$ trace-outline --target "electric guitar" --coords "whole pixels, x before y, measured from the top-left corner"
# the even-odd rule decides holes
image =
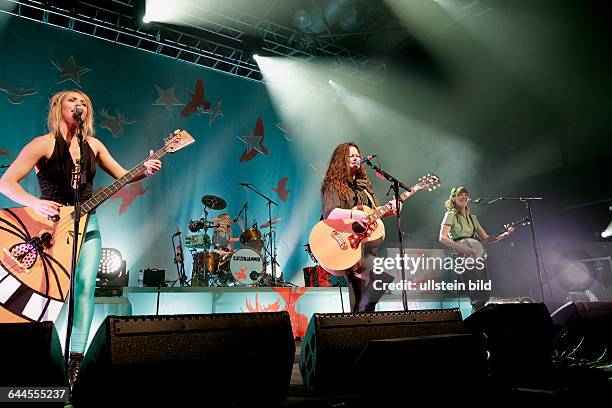
[[[365,212],[368,216],[366,220],[368,226],[364,231],[360,224],[350,219],[326,219],[318,222],[311,231],[309,239],[310,249],[322,268],[336,276],[345,274],[344,270],[351,268],[362,259],[363,244],[375,244],[383,240],[385,235],[384,225],[380,219],[384,214],[391,210],[391,205],[388,203],[376,209],[372,209],[367,206],[356,206],[352,210]],[[432,190],[440,186],[440,179],[435,175],[429,174],[420,178],[419,182],[401,194],[399,198],[403,201],[411,197],[420,190],[425,189]]]
[[[70,286],[70,270],[73,242],[76,238],[79,253],[90,213],[111,196],[143,173],[145,169],[143,161],[125,175],[97,193],[81,205],[80,213],[76,215],[73,206],[61,206],[59,217],[54,218],[42,216],[29,207],[0,209],[0,323],[13,322],[55,321],[67,297]],[[167,153],[173,153],[195,141],[187,131],[176,130],[166,141],[163,147],[145,160],[152,158],[160,159]],[[77,234],[74,233],[74,216],[80,217],[80,228]]]
[[[487,254],[485,244],[488,244],[496,242],[502,238],[501,236],[511,228],[513,228],[530,224],[531,222],[529,217],[524,217],[524,218],[506,225],[503,231],[493,236],[491,236],[486,240],[479,240],[475,238],[469,237],[459,239],[455,242],[466,245],[474,251],[473,255],[466,256],[460,251],[454,248],[449,248],[448,256],[455,258],[462,257],[466,259],[470,258],[475,260],[476,258],[487,259]]]

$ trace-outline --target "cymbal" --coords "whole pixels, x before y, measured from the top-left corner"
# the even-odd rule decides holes
[[[273,218],[270,222],[270,220],[267,222],[261,225],[260,228],[266,228],[282,220],[282,217],[276,217],[278,218]]]
[[[206,195],[201,198],[202,203],[207,207],[211,209],[217,210],[221,210],[227,207],[225,200],[219,197],[211,195]]]

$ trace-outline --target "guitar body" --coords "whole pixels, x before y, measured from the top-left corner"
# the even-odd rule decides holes
[[[468,237],[469,238],[463,238],[456,241],[457,242],[468,246],[475,251],[475,255],[468,257],[464,258],[480,258],[487,259],[487,254],[486,249],[483,243],[477,239]],[[453,250],[455,256],[461,256],[460,254],[456,254]]]
[[[19,322],[55,321],[67,297],[70,287],[70,274],[72,250],[74,235],[72,214],[74,207],[60,207],[60,220],[54,222],[38,214],[28,206],[21,208],[0,209],[0,323]],[[86,214],[80,220],[77,248],[80,250],[89,216]],[[41,244],[39,238],[50,238],[46,244]]]
[[[39,215],[30,207],[0,209],[0,323],[8,322],[55,321],[67,297],[70,286],[70,274],[74,234],[73,207],[60,207],[60,220],[54,222],[45,217]],[[145,171],[144,161],[82,204],[79,231],[76,235],[77,243],[77,260],[90,213],[98,206]],[[164,147],[148,157],[160,159],[167,153],[173,153],[191,144],[196,140],[185,130],[177,130],[164,142]]]
[[[314,256],[323,268],[330,273],[337,276],[345,274],[344,270],[351,268],[361,260],[363,251],[363,244],[376,244],[382,241],[385,236],[385,230],[384,225],[379,218],[370,226],[373,230],[369,236],[365,236],[356,246],[350,243],[349,237],[358,235],[353,229],[353,225],[354,221],[350,219],[326,219],[318,222],[313,228],[310,234],[309,241],[310,247]],[[355,206],[353,210],[360,210],[368,214],[372,214],[374,210],[366,206]]]

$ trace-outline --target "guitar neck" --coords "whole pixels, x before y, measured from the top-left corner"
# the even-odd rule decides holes
[[[81,205],[81,215],[92,212],[94,210],[101,204],[126,185],[144,173],[145,169],[144,162],[150,159],[160,159],[168,152],[163,148],[162,148],[127,172],[126,174],[98,192],[91,198]]]
[[[389,211],[391,210],[391,205],[388,203],[384,205],[377,208],[374,212],[369,215],[367,222],[370,223],[376,221]],[[413,186],[407,191],[403,192],[400,196],[400,201],[404,201],[416,193],[421,187],[417,184]]]

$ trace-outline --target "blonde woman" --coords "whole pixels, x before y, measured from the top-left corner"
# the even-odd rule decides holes
[[[481,241],[490,242],[495,242],[510,235],[514,228],[508,228],[506,232],[494,238],[487,233],[480,223],[476,215],[471,213],[468,205],[469,199],[469,193],[465,187],[456,187],[451,190],[450,198],[445,202],[446,212],[441,227],[439,235],[439,242],[453,249],[457,253],[466,257],[473,257],[476,251],[470,246],[460,242],[464,238],[475,238]],[[482,265],[482,268],[476,267],[468,269],[457,275],[462,282],[464,282],[467,288],[470,281],[474,283],[480,281],[486,282],[489,281],[486,265],[482,259],[482,263],[477,263],[478,266]],[[482,289],[482,290],[468,290],[473,312],[484,306],[490,298],[490,291]]]
[[[82,133],[84,141],[84,175],[86,179],[80,190],[81,203],[93,196],[93,182],[97,165],[114,178],[119,179],[128,172],[117,163],[102,143],[94,137],[93,107],[90,98],[83,92],[76,90],[60,91],[51,97],[48,113],[48,133],[35,138],[23,148],[16,159],[0,179],[0,192],[18,204],[30,207],[42,216],[58,216],[60,207],[73,204],[74,196],[74,189],[71,182],[71,174],[76,162],[80,157],[81,151],[77,135],[79,118],[82,123]],[[94,295],[98,265],[101,257],[101,241],[97,218],[95,212],[90,216],[75,275],[74,318],[70,349],[70,382],[74,383],[84,354],[94,311]],[[37,197],[25,191],[18,183],[33,170],[36,172],[42,196]],[[154,174],[161,169],[161,162],[156,159],[148,159],[144,164],[146,170],[142,176],[135,181]]]

